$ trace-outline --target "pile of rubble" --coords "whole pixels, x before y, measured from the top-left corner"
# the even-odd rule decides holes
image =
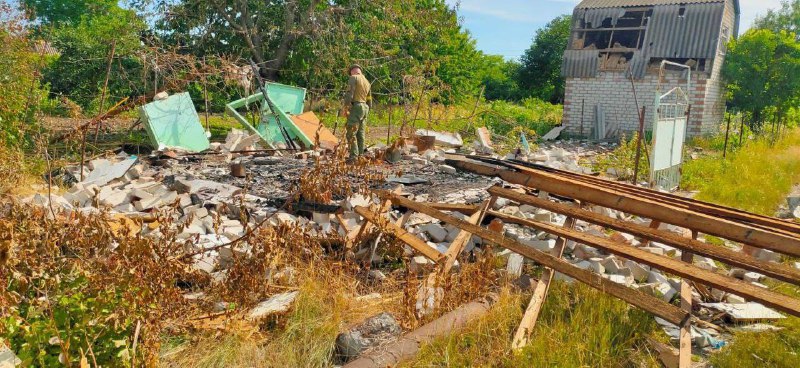
[[[218,278],[225,277],[225,269],[230,266],[234,250],[228,244],[260,225],[295,224],[319,235],[352,238],[365,222],[353,209],[358,206],[382,206],[377,197],[358,194],[326,204],[337,207],[336,211],[310,211],[304,214],[290,213],[281,209],[280,203],[290,197],[289,188],[322,152],[315,150],[280,156],[264,156],[236,153],[258,149],[259,136],[233,130],[224,143],[213,143],[207,155],[158,152],[146,158],[120,153],[116,157],[96,159],[84,166],[65,169],[73,184],[62,194],[36,194],[25,201],[66,212],[96,213],[101,211],[144,221],[155,212],[164,212],[172,218],[168,225],[179,230],[178,239],[193,240],[194,268]],[[455,148],[432,148],[419,152],[418,146],[372,147],[373,155],[381,154],[394,165],[381,166],[387,177],[386,187],[397,188],[417,202],[476,204],[489,198],[485,188],[503,181],[460,171],[445,164],[445,154],[456,152]],[[609,280],[650,294],[669,302],[679,294],[681,280],[639,263],[606,253],[587,245],[567,241],[564,258],[579,268],[590,270]],[[576,141],[560,141],[546,144],[530,152],[517,151],[505,157],[543,164],[549,167],[581,173],[591,173],[585,159],[613,150],[614,145],[593,145]],[[704,308],[699,314],[711,320],[722,312],[739,321],[784,318],[779,314],[758,304],[749,303],[740,296],[711,288],[708,295],[694,295],[698,301],[713,299],[714,303],[697,303]],[[462,230],[423,214],[414,213],[404,223],[404,229],[425,241],[433,249],[444,254]],[[642,241],[629,234],[604,232],[603,228],[578,220],[574,227],[585,233],[614,240],[659,255],[680,259],[682,251],[660,243]],[[494,210],[508,215],[564,226],[566,216],[501,198],[492,205]],[[549,253],[556,247],[556,236],[512,224],[505,224],[503,230],[506,236],[538,250]],[[531,287],[531,281],[524,269],[533,266],[531,261],[512,251],[504,250],[497,253],[505,262],[504,273],[524,287]],[[274,296],[255,307],[249,315],[252,320],[287,309],[298,293],[294,291]],[[719,329],[692,327],[695,346],[718,348],[722,344]],[[436,263],[406,247],[411,272],[418,275],[429,274]],[[602,207],[592,207],[594,211],[609,217],[646,225],[650,221]],[[761,287],[764,275],[733,268],[728,274]],[[425,313],[439,294],[427,292],[422,284],[417,307],[419,313]],[[711,258],[694,256],[694,265],[716,272],[718,266]],[[473,235],[464,248],[465,254],[482,250],[482,239]],[[752,255],[761,260],[779,262],[781,256],[768,250],[759,250]],[[136,230],[143,236],[161,236],[161,228],[153,226],[142,226]],[[350,345],[365,346],[358,337],[348,336],[340,338]],[[660,320],[670,335],[677,338],[678,327]],[[488,149],[478,144],[466,154],[487,153]],[[687,230],[662,224],[661,228],[684,235]],[[234,175],[233,164],[246,167],[246,175]],[[370,246],[353,249],[356,256],[366,256]],[[380,265],[383,255],[372,250],[372,261]],[[247,243],[236,247],[236,252],[247,255]],[[391,210],[388,217],[398,220],[403,214]],[[557,273],[555,278],[570,282],[569,277]],[[467,220],[467,215],[454,212],[453,216]],[[393,326],[390,336],[399,333]]]

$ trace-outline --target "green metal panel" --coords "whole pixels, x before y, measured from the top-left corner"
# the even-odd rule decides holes
[[[305,89],[276,83],[267,83],[266,88],[269,98],[269,102],[274,108],[274,115],[271,111],[261,92],[230,103],[226,107],[228,112],[247,129],[259,135],[271,148],[275,148],[275,144],[286,143],[277,121],[279,121],[293,141],[298,141],[308,148],[313,147],[313,141],[308,137],[294,124],[289,115],[297,115],[303,113],[304,107]],[[235,110],[254,103],[260,104],[261,122],[255,126]]]
[[[153,102],[140,107],[139,114],[152,142],[159,150],[171,148],[183,149],[192,152],[199,152],[208,149],[210,144],[205,131],[200,122],[199,117],[195,109],[189,93],[180,93],[169,97],[164,100]]]
[[[282,112],[287,114],[296,115],[302,114],[304,111],[304,102],[306,90],[302,88],[275,83],[267,83],[266,87],[268,95],[275,106]]]

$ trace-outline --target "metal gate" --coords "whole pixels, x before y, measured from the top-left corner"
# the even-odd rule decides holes
[[[679,86],[662,95],[656,92],[653,131],[653,148],[651,152],[651,163],[650,182],[652,187],[671,190],[679,186],[681,178],[681,170],[683,154],[683,149],[687,126],[688,96]]]

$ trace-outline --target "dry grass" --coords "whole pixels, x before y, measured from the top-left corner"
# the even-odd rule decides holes
[[[444,366],[449,367],[482,366],[515,367],[622,367],[626,366],[647,367],[658,367],[658,362],[649,355],[644,347],[645,336],[657,332],[657,327],[652,317],[645,312],[630,307],[625,303],[583,285],[571,285],[556,282],[552,287],[537,324],[531,344],[517,354],[510,349],[512,338],[529,298],[506,290],[502,293],[500,299],[487,316],[471,324],[466,330],[443,337],[424,347],[416,360],[406,365],[416,367]]]

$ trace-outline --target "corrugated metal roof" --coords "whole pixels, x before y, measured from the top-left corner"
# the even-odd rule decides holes
[[[674,5],[655,7],[646,34],[644,50],[649,57],[662,58],[713,58],[716,53],[724,7],[717,4],[698,4],[688,9],[683,17],[679,16],[680,6]]]
[[[576,9],[610,8],[621,7],[649,6],[664,5],[696,4],[711,3],[723,3],[727,0],[584,0],[576,6]]]
[[[598,66],[599,50],[566,50],[564,53],[562,63],[562,76],[575,78],[578,77],[596,77],[598,70]]]

